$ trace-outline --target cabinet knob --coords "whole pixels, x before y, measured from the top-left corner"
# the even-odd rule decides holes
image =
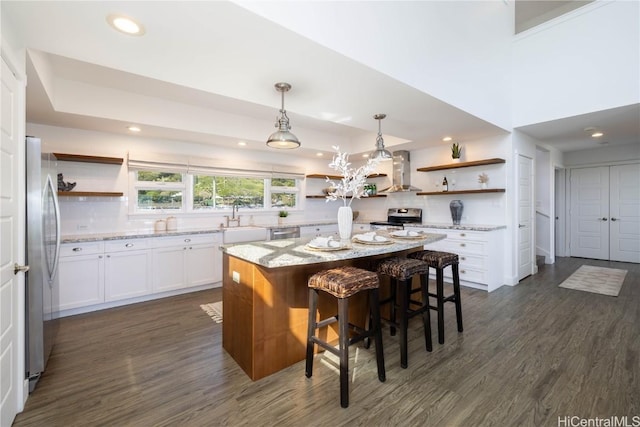
[[[110,255],[106,255],[107,259],[108,258],[112,257]]]
[[[461,243],[460,245],[461,247],[465,247],[467,245],[465,243]]]
[[[613,217],[612,216],[611,221],[613,221],[614,222],[618,220],[617,218]]]
[[[132,247],[135,245],[132,243],[128,243],[124,245],[126,246],[124,247],[130,248],[128,247]]]
[[[604,217],[600,219],[603,221],[607,221],[607,219],[608,218]]]
[[[462,261],[466,260],[466,257],[462,257],[460,258]]]
[[[184,239],[185,244],[186,243],[188,243],[192,240],[189,238],[188,238]]]
[[[192,247],[189,247],[190,250],[192,250]]]
[[[83,248],[81,247],[76,247],[72,249],[74,253],[75,252],[79,252],[82,251]]]
[[[464,270],[460,270],[460,274],[466,274],[466,270],[462,269]]]
[[[466,233],[461,233],[460,235],[461,237],[465,237],[466,235]]]
[[[102,259],[103,257],[104,256],[100,255],[99,254],[98,259]]]

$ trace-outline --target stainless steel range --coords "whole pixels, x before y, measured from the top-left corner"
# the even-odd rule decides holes
[[[385,229],[390,230],[403,229],[403,225],[407,223],[422,223],[422,209],[418,208],[388,208],[387,221],[375,221],[370,223],[373,229]]]

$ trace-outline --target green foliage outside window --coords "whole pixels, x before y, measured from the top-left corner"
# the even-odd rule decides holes
[[[182,182],[182,174],[180,173],[156,172],[150,171],[137,171],[137,180],[144,182]]]

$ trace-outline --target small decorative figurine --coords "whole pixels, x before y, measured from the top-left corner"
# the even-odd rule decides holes
[[[76,186],[76,182],[70,183],[72,182],[64,182],[62,173],[58,173],[57,176],[58,191],[70,191]]]

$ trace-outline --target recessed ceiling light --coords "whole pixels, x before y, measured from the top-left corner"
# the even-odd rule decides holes
[[[141,36],[145,34],[145,29],[143,25],[134,19],[123,15],[113,14],[107,16],[107,21],[112,27],[118,31],[128,35]]]
[[[244,141],[240,141],[236,144],[238,145],[241,146],[245,146],[248,144]]]
[[[445,136],[442,140],[442,141],[447,142],[451,141],[452,139],[452,137],[448,136],[446,138]]]
[[[141,132],[141,128],[140,128],[136,126],[129,126],[127,129],[132,132]]]
[[[323,153],[322,152],[318,152],[317,151],[316,156],[321,157],[323,156]]]
[[[361,156],[364,158],[368,158],[369,157],[369,153],[366,153]]]
[[[590,135],[594,138],[598,138],[603,136],[604,134],[602,132],[598,131],[593,133]]]

